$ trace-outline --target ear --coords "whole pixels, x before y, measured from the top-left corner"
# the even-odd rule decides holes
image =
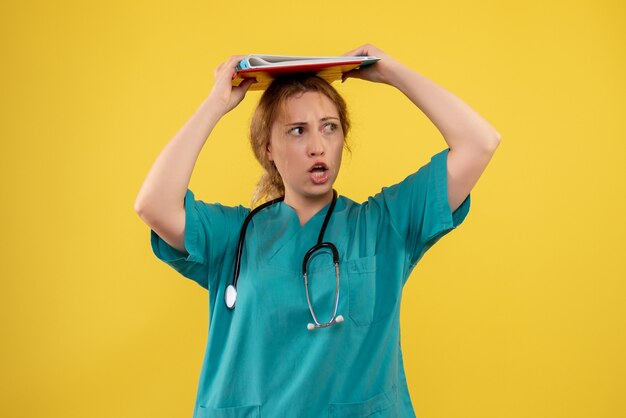
[[[266,145],[266,155],[269,161],[274,161],[272,154],[271,147],[271,143],[268,143],[267,147]]]

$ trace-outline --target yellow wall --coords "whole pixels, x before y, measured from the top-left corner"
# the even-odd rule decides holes
[[[279,0],[266,9],[260,1],[104,2],[3,2],[0,6],[0,94],[1,274],[0,416],[13,418],[66,417],[191,417],[206,338],[207,293],[156,259],[150,250],[149,231],[133,211],[134,199],[153,160],[211,90],[214,68],[232,53],[335,55],[369,41],[464,99],[502,133],[502,145],[473,193],[472,208],[466,222],[427,253],[405,289],[402,321],[404,354],[413,403],[419,418],[626,417],[625,257],[623,253],[626,166],[624,1],[460,1],[433,2],[395,1],[294,2]],[[389,87],[352,80],[338,87],[350,104],[354,121],[353,156],[346,161],[336,188],[357,201],[415,170],[446,145],[435,127],[401,95]],[[246,204],[259,173],[246,143],[247,125],[259,92],[222,120],[200,158],[190,185],[200,199]]]

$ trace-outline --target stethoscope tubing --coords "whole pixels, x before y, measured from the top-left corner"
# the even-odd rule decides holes
[[[329,208],[320,231],[316,245],[309,249],[303,258],[302,269],[308,306],[314,322],[307,325],[308,330],[327,327],[336,323],[343,322],[344,319],[342,315],[337,315],[340,285],[339,260],[339,256],[338,251],[334,244],[327,242],[323,242],[324,235],[335,206],[337,198],[337,193],[333,189],[333,197]],[[311,257],[315,252],[325,248],[329,249],[332,253],[336,279],[336,287],[333,313],[329,321],[325,323],[320,323],[315,314],[311,301],[308,286],[307,266]],[[284,200],[283,196],[267,202],[252,210],[245,219],[241,229],[237,249],[235,267],[232,282],[226,289],[224,296],[227,307],[232,310],[235,306],[237,293],[236,288],[241,266],[241,260],[247,227],[253,216],[263,209],[274,204]]]
[[[267,202],[259,206],[250,212],[244,221],[241,230],[238,243],[237,251],[236,260],[233,278],[232,282],[232,286],[236,288],[237,283],[240,272],[241,258],[243,250],[243,246],[247,228],[248,225],[254,215],[263,209],[276,203],[280,202],[284,200],[284,196],[283,196]]]

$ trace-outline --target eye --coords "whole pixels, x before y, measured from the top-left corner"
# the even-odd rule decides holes
[[[304,127],[300,126],[297,126],[290,129],[289,129],[288,133],[295,136],[301,136],[304,132]]]
[[[333,122],[329,122],[323,125],[323,132],[326,134],[330,134],[335,132],[338,128],[338,124]]]

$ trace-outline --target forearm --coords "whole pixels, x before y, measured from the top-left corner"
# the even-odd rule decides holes
[[[134,208],[145,215],[154,217],[160,214],[166,215],[183,209],[183,200],[197,159],[207,139],[224,112],[209,99],[206,99],[185,124],[168,143],[154,162],[138,194]]]
[[[397,63],[397,67],[391,74],[388,83],[401,91],[431,120],[441,133],[451,150],[455,149],[470,148],[474,150],[483,150],[494,151],[498,144],[500,136],[494,128],[467,104],[450,92],[432,81],[401,64]]]

